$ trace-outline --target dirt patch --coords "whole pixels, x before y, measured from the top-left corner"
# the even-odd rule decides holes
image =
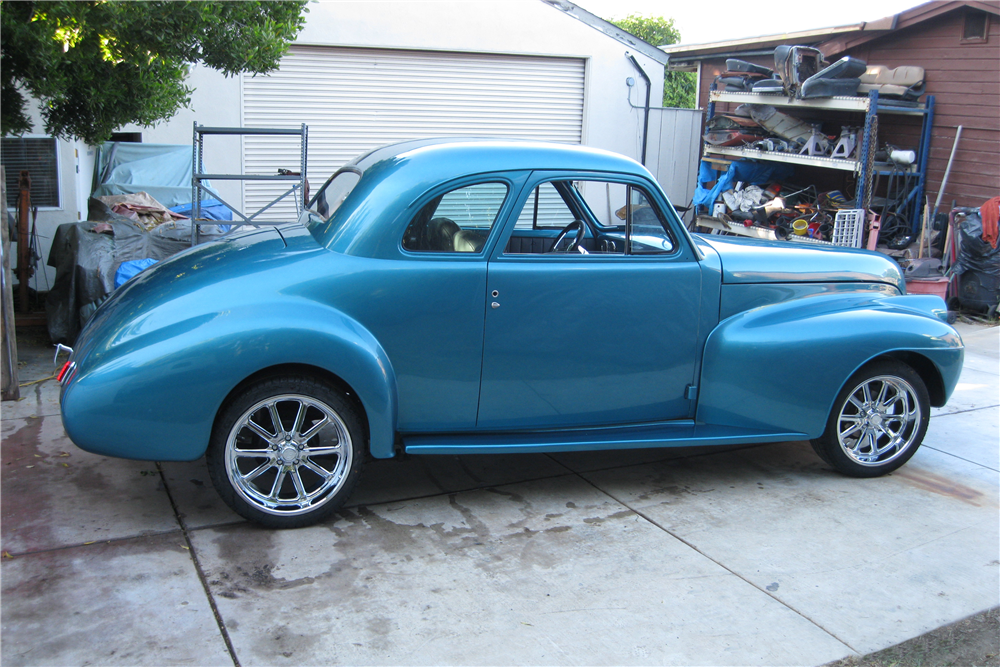
[[[823,667],[1000,667],[1000,606],[940,628],[887,649],[864,656],[847,658],[840,661],[829,663]]]

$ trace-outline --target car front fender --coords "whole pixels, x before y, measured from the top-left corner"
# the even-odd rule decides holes
[[[964,350],[960,335],[936,315],[947,311],[941,298],[925,296],[883,296],[860,293],[848,294],[831,293],[779,303],[739,313],[721,322],[706,341],[700,384],[697,420],[709,424],[800,432],[810,439],[822,435],[835,398],[849,377],[867,362],[882,356],[911,357],[916,355],[931,362],[922,370],[938,374],[924,379],[929,383],[936,382],[945,401],[954,389],[961,370]]]
[[[62,420],[71,439],[81,448],[98,454],[131,459],[171,461],[195,460],[205,453],[216,416],[226,398],[239,384],[260,371],[288,365],[317,367],[336,376],[356,393],[367,415],[372,455],[381,458],[392,457],[397,410],[396,380],[389,358],[373,336],[355,320],[324,304],[302,300],[295,303],[259,303],[179,322],[168,331],[152,331],[116,352],[114,348],[104,350],[97,364],[81,363],[79,371],[62,391]]]

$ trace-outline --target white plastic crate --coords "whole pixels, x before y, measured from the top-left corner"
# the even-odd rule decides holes
[[[861,247],[866,214],[865,209],[846,209],[837,211],[831,241],[833,245],[857,248]]]

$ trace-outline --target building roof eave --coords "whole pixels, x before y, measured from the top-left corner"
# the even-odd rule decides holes
[[[652,44],[646,42],[609,22],[566,0],[540,0],[544,3],[578,20],[627,46],[634,51],[643,55],[663,65],[667,64],[669,56]]]
[[[708,57],[716,57],[721,53],[735,53],[758,49],[791,41],[802,43],[815,43],[827,38],[832,34],[855,33],[864,30],[866,23],[854,24],[813,30],[784,33],[752,38],[747,38],[710,43],[698,44],[682,44],[663,46],[658,48],[672,58],[701,59]]]
[[[817,47],[827,56],[832,56],[895,31],[912,26],[963,7],[978,9],[995,15],[1000,14],[1000,4],[980,0],[951,0],[947,1],[933,0],[894,15],[868,22],[803,31],[703,44],[682,44],[659,47],[674,60],[695,61],[727,55],[737,55],[785,43],[796,43]]]

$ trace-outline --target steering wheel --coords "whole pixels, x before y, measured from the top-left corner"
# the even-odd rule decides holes
[[[579,248],[585,234],[586,226],[581,220],[574,220],[559,232],[548,252],[571,252]],[[575,228],[575,236],[565,250],[558,250],[559,245],[569,234]]]

